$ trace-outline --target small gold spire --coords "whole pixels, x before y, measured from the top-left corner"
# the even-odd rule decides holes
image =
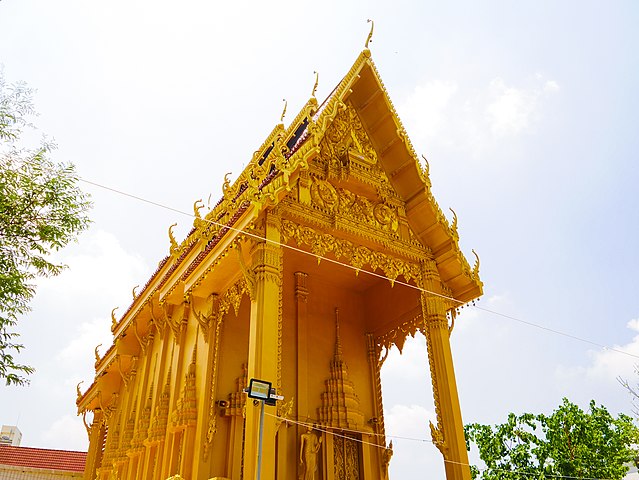
[[[422,154],[423,155],[421,155],[425,163],[424,162],[425,172],[426,176],[429,176],[429,171],[430,165],[429,167],[429,162],[426,157],[426,156]]]
[[[367,49],[369,48],[369,44],[372,40],[373,33],[374,29],[374,21],[370,19],[367,19],[367,23],[371,23],[371,27],[370,31],[366,40],[365,47]]]
[[[335,356],[335,361],[341,361],[342,357],[342,350],[340,334],[339,315],[339,309],[335,307],[335,315],[336,333]]]
[[[117,325],[117,320],[115,316],[115,311],[120,307],[116,307],[112,310],[111,314],[112,322],[112,329],[114,329]],[[135,296],[134,297],[135,299]]]
[[[285,116],[287,108],[287,103],[286,99],[283,99],[284,103],[284,107],[281,115],[280,122],[283,123]]]
[[[449,206],[449,210],[452,212],[453,216],[453,221],[451,227],[452,230],[456,232],[457,231],[458,219],[456,212],[451,208]]]
[[[77,384],[76,388],[77,396],[77,400],[81,399],[82,397],[82,393],[80,389],[80,384],[81,386],[84,382],[85,381],[81,381]]]
[[[137,285],[133,287],[132,291],[132,295],[134,302],[137,297],[137,290],[139,287],[139,285]]]
[[[312,97],[315,98],[316,94],[316,89],[317,91],[318,85],[319,75],[317,71],[314,71],[315,77],[315,81],[312,92]]]
[[[472,253],[475,255],[476,259],[475,263],[473,267],[473,275],[477,276],[479,274],[480,260],[479,256],[474,249],[472,249]]]
[[[173,233],[173,228],[177,226],[176,222],[169,227],[168,232],[169,237],[170,241],[170,250],[172,254],[178,247],[178,245]]]
[[[100,356],[98,350],[102,345],[101,343],[96,346],[94,351],[96,362],[97,364],[100,360]]]
[[[200,219],[201,219],[201,217],[200,210],[205,207],[204,206],[202,199],[199,199],[194,202],[193,209],[195,218]]]

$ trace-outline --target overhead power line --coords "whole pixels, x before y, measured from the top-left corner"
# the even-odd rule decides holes
[[[391,279],[382,274],[358,268],[335,259],[330,258],[296,247],[262,237],[254,233],[245,231],[238,228],[203,218],[202,221],[236,232],[255,239],[269,243],[343,267],[354,271],[358,273],[362,273],[413,289],[454,302],[460,306],[466,305],[466,303],[452,297],[445,295],[396,279]],[[498,316],[532,327],[601,348],[605,350],[625,355],[639,360],[639,355],[615,348],[578,336],[493,310],[472,304],[469,305],[474,309]],[[192,219],[196,218],[194,214],[136,195],[86,179],[78,176],[79,180],[85,183],[126,197],[186,216]]]
[[[371,436],[380,436],[388,438],[405,440],[423,443],[435,444],[431,440],[399,436],[387,434],[387,435],[367,431],[337,428],[337,429],[309,422],[304,422],[283,417],[265,412],[265,415],[273,418],[282,422],[286,422],[308,428],[336,437],[347,439],[364,445],[368,445],[375,448],[386,449],[386,445],[365,441],[352,435]],[[512,470],[496,468],[482,468],[476,467],[480,472],[489,470],[494,473],[501,472],[520,475],[522,478],[527,477],[534,478],[535,480],[546,479],[585,480],[606,480],[606,479],[578,476],[580,477],[543,473],[541,478],[538,473],[533,473],[520,470]],[[443,459],[445,463],[472,467],[472,464]]]

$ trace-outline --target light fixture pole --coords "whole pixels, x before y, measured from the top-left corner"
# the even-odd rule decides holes
[[[256,480],[260,480],[261,476],[262,445],[263,441],[263,431],[265,404],[272,406],[276,405],[276,400],[283,400],[284,396],[277,395],[275,389],[272,388],[272,383],[267,381],[260,380],[253,378],[249,381],[249,386],[244,391],[247,393],[248,397],[260,402],[260,418],[258,444],[257,470],[256,475]]]

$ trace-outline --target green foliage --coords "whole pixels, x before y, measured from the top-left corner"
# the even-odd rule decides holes
[[[637,456],[636,446],[639,441],[639,431],[629,416],[621,414],[615,419],[604,406],[597,407],[594,401],[590,402],[589,410],[585,412],[576,405],[564,398],[562,404],[549,416],[543,414],[535,415],[527,413],[519,416],[510,413],[506,422],[493,427],[479,424],[471,424],[464,426],[468,450],[472,441],[478,448],[480,457],[486,465],[486,469],[471,468],[474,477],[486,480],[505,480],[527,478],[537,479],[552,478],[603,478],[613,480],[622,479],[628,470],[627,464]]]
[[[4,379],[7,385],[23,385],[28,383],[27,375],[33,372],[33,368],[18,363],[14,357],[25,347],[16,341],[20,334],[13,331],[20,317],[29,311],[29,304],[35,293],[34,280],[38,277],[47,277],[59,274],[65,266],[50,261],[50,254],[66,245],[88,226],[89,222],[86,212],[91,207],[87,196],[77,187],[78,179],[72,165],[56,164],[48,158],[54,145],[43,139],[35,149],[21,148],[20,144],[25,129],[33,127],[27,119],[35,114],[32,101],[32,91],[23,84],[7,85],[0,71],[0,379]]]

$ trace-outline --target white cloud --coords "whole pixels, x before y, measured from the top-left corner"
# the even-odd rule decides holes
[[[423,406],[414,404],[409,405],[397,404],[384,413],[386,432],[389,437],[406,437],[412,439],[416,439],[429,441],[429,422],[437,423],[434,411],[428,409]]]
[[[67,345],[57,353],[56,360],[69,366],[86,364],[90,365],[93,357],[95,345],[102,344],[101,353],[104,353],[112,341],[112,336],[109,326],[111,321],[104,318],[97,318],[91,321],[81,323],[69,337],[71,339]]]
[[[64,415],[56,420],[45,430],[41,434],[41,445],[45,448],[60,449],[62,444],[64,449],[82,451],[86,451],[88,447],[88,437],[87,432],[80,418],[69,415]]]
[[[587,385],[591,399],[596,396],[595,400],[608,406],[615,410],[628,412],[631,408],[630,398],[626,396],[618,380],[620,378],[628,381],[631,385],[639,383],[636,373],[637,357],[639,357],[639,318],[628,321],[627,327],[637,334],[627,343],[622,345],[615,345],[609,348],[603,348],[590,352],[590,362],[586,365],[575,365],[571,366],[561,365],[556,368],[555,375],[558,383],[573,385],[575,392]]]
[[[71,245],[59,255],[58,261],[65,263],[69,267],[60,276],[41,280],[41,289],[58,294],[72,295],[74,299],[81,300],[88,294],[99,292],[99,298],[121,296],[122,292],[130,291],[135,282],[148,276],[148,269],[140,255],[136,253],[131,253],[124,250],[115,236],[108,232],[100,230],[89,232],[82,236],[78,244]]]
[[[432,80],[422,85],[418,85],[403,106],[403,111],[415,129],[420,132],[428,132],[427,135],[434,136],[441,131],[447,126],[448,120],[446,113],[450,102],[457,93],[458,87],[456,83],[450,81],[436,80]]]
[[[389,409],[385,414],[385,426],[388,437],[387,442],[393,440],[394,453],[389,469],[391,478],[416,478],[416,472],[428,472],[430,478],[444,478],[443,460],[440,453],[432,443],[430,436],[429,420],[435,422],[435,412],[415,404],[408,405],[398,404]]]
[[[484,152],[495,148],[506,139],[515,139],[526,132],[530,132],[543,117],[544,101],[546,97],[559,91],[559,84],[553,80],[546,80],[538,73],[522,87],[510,85],[503,79],[498,76],[483,87],[471,88],[450,80],[434,79],[416,87],[398,106],[398,111],[418,149],[424,148],[431,152],[436,149],[441,148],[462,150],[467,156],[478,157]]]
[[[533,121],[536,113],[539,94],[539,89],[530,90],[508,87],[501,78],[495,78],[490,84],[489,93],[492,100],[486,107],[486,113],[491,130],[494,136],[499,137],[510,135],[516,135],[528,128]]]

